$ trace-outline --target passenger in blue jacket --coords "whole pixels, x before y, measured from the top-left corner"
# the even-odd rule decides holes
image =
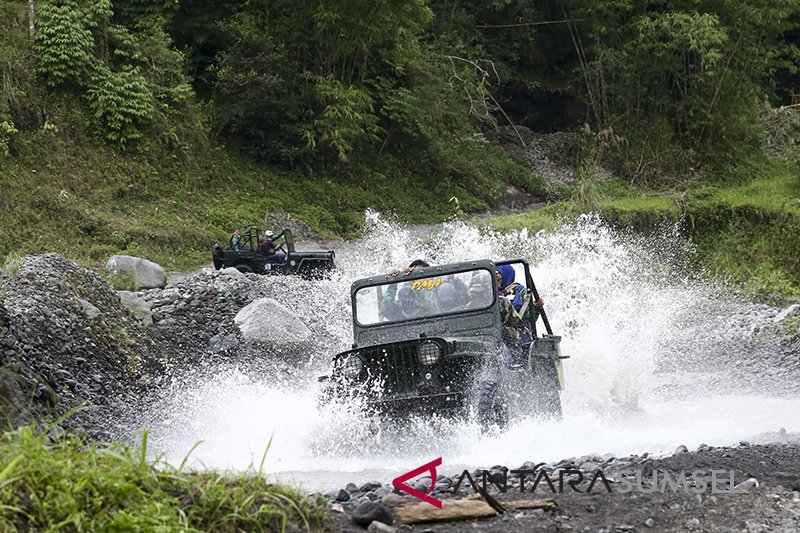
[[[519,324],[519,318],[524,318],[521,338],[519,342],[522,354],[526,354],[536,334],[535,323],[539,316],[540,310],[544,305],[544,301],[541,297],[522,311],[524,303],[528,296],[525,285],[515,282],[515,271],[511,265],[499,265],[496,270],[497,280],[500,298],[510,301],[513,312],[509,309],[504,313],[501,306],[501,314],[507,315],[503,317],[504,325]],[[508,363],[512,354],[504,350],[504,355]],[[521,311],[523,316],[518,316]]]

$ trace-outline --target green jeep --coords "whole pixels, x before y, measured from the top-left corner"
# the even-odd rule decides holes
[[[531,308],[538,295],[526,260],[495,261],[481,260],[420,268],[407,275],[381,275],[355,281],[351,289],[354,341],[352,349],[333,356],[331,375],[319,377],[321,384],[320,403],[338,402],[357,406],[367,414],[402,415],[421,413],[472,413],[483,428],[506,425],[512,415],[534,415],[561,418],[561,404],[559,392],[563,387],[559,336],[553,335],[544,311],[536,314]],[[526,302],[520,309],[522,316],[498,296],[496,266],[511,264],[527,290]],[[547,334],[536,336],[537,316],[541,316]],[[514,314],[514,320],[502,320],[504,309]]]
[[[215,269],[233,267],[244,273],[273,274],[296,274],[308,278],[320,278],[335,268],[334,259],[336,254],[332,251],[296,251],[292,231],[285,228],[271,239],[276,245],[277,251],[283,254],[283,260],[279,260],[275,255],[271,257],[263,255],[259,250],[259,243],[265,234],[254,226],[240,229],[239,243],[234,247],[233,239],[228,247],[224,247],[216,242],[212,247],[212,259]]]

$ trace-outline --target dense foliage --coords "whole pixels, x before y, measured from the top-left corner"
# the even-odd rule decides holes
[[[191,266],[206,257],[208,243],[223,238],[231,226],[260,219],[265,212],[286,211],[326,234],[352,235],[360,226],[365,208],[396,212],[407,221],[439,221],[453,211],[483,211],[503,205],[508,184],[543,197],[541,178],[507,148],[537,132],[574,131],[577,142],[558,156],[577,170],[578,186],[563,192],[585,211],[601,207],[595,176],[600,165],[641,187],[684,191],[701,176],[724,187],[755,182],[764,151],[785,159],[796,191],[800,186],[798,164],[800,69],[800,5],[794,0],[549,0],[526,2],[519,0],[192,0],[0,0],[0,190],[0,253],[55,250],[83,260],[101,261],[113,252],[145,253],[172,266]],[[50,223],[53,231],[31,231],[31,224]]]
[[[519,123],[539,132],[588,125],[595,131],[611,129],[625,141],[616,145],[619,166],[633,179],[684,164],[730,161],[740,151],[757,149],[761,133],[757,117],[764,102],[789,104],[800,90],[800,6],[796,1],[612,0],[548,0],[534,4],[517,0],[470,1],[400,0],[392,2],[311,0],[137,1],[35,0],[31,11],[27,1],[3,0],[0,14],[24,35],[32,17],[35,29],[32,45],[36,71],[51,93],[76,95],[85,103],[91,129],[103,140],[121,148],[155,138],[172,152],[200,142],[211,131],[217,140],[238,145],[259,159],[289,167],[359,174],[360,165],[379,159],[411,166],[421,175],[443,173],[461,183],[471,180],[454,161],[474,150],[474,141],[498,123]],[[3,152],[9,152],[10,137],[35,125],[18,119],[11,104],[24,87],[15,58],[4,69],[0,116]]]

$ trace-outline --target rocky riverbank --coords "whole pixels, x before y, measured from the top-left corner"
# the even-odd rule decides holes
[[[329,495],[338,527],[345,532],[363,531],[365,526],[374,531],[454,532],[459,531],[586,531],[610,533],[628,531],[701,531],[763,533],[770,531],[797,531],[800,527],[800,435],[782,433],[772,436],[780,443],[765,445],[742,444],[729,448],[714,448],[703,445],[691,453],[681,446],[670,457],[654,458],[646,454],[619,458],[608,456],[587,456],[567,459],[553,464],[526,462],[508,473],[499,465],[487,467],[487,496],[478,495],[465,475],[438,476],[432,495],[443,502],[442,511],[378,482],[351,484]],[[431,480],[428,475],[409,483],[413,488],[428,492]],[[483,471],[479,469],[469,473],[479,489],[483,488]],[[441,521],[437,518],[446,514],[451,518]],[[453,489],[464,476],[455,495]]]
[[[310,281],[206,269],[184,276],[165,287],[126,291],[114,291],[101,272],[82,268],[56,254],[24,257],[17,265],[7,265],[0,279],[0,417],[12,425],[53,420],[77,407],[86,406],[51,429],[53,439],[65,430],[104,440],[129,438],[142,422],[141,413],[168,381],[185,374],[211,371],[221,363],[245,363],[276,376],[290,375],[296,368],[314,369],[328,353],[341,348],[349,317],[339,316],[347,298],[347,280]],[[460,531],[464,529],[518,531],[556,530],[603,531],[662,530],[673,531],[793,531],[800,527],[800,439],[788,432],[765,435],[761,444],[722,448],[701,447],[692,453],[680,448],[670,457],[631,456],[619,458],[606,455],[571,458],[548,464],[534,462],[504,466],[524,473],[504,472],[501,465],[483,465],[468,474],[480,486],[486,468],[490,495],[500,505],[490,506],[465,477],[454,495],[459,475],[438,476],[432,495],[446,502],[465,501],[464,509],[484,514],[482,519],[453,517],[445,523],[401,524],[398,519],[413,520],[415,499],[400,494],[384,481],[352,483],[328,495],[337,527],[347,531],[369,526],[373,518],[390,515],[398,530]],[[745,314],[717,318],[733,330],[730,342],[720,342],[719,354],[709,354],[703,365],[730,366],[732,357],[757,346],[769,346],[769,361],[742,359],[734,370],[763,373],[761,381],[796,376],[800,360],[800,307],[766,309],[758,307],[762,322],[756,329]],[[647,492],[653,473],[697,472],[708,477],[716,470],[733,472],[734,486],[744,483],[736,494],[684,490]],[[552,491],[542,477],[534,493],[529,490],[544,471],[559,490],[559,471],[581,472],[584,480],[572,491],[567,477],[565,490]],[[619,492],[626,471],[643,474],[642,490]],[[586,489],[598,470],[604,472],[612,491],[599,479],[588,495]],[[321,296],[320,283],[334,284],[324,294],[341,294],[341,302]],[[426,492],[431,480],[416,479],[411,486]],[[742,329],[751,328],[746,346],[739,341]],[[665,361],[685,368],[686,360]],[[508,490],[502,494],[496,486],[506,482]]]
[[[326,317],[300,317],[274,297],[286,302],[286,290],[295,291],[292,301],[301,301],[308,282],[299,280],[289,288],[278,278],[242,274],[232,269],[221,272],[204,269],[163,288],[143,289],[135,292],[114,290],[99,272],[79,267],[55,253],[25,257],[0,275],[0,420],[11,425],[53,420],[76,408],[82,409],[60,422],[53,431],[76,430],[102,440],[124,438],[138,425],[140,410],[164,382],[184,372],[201,372],[203,367],[223,360],[270,364],[274,373],[286,372],[313,344],[326,337],[326,327],[318,323]]]

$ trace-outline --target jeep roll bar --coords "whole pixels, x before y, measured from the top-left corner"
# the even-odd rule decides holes
[[[510,260],[506,260],[494,261],[496,266],[505,265],[522,264],[525,273],[526,283],[531,290],[533,298],[533,303],[539,299],[539,294],[533,281],[530,271],[529,263],[524,259],[512,259]],[[549,335],[553,334],[551,327],[544,308],[543,307],[538,310],[546,330]]]

